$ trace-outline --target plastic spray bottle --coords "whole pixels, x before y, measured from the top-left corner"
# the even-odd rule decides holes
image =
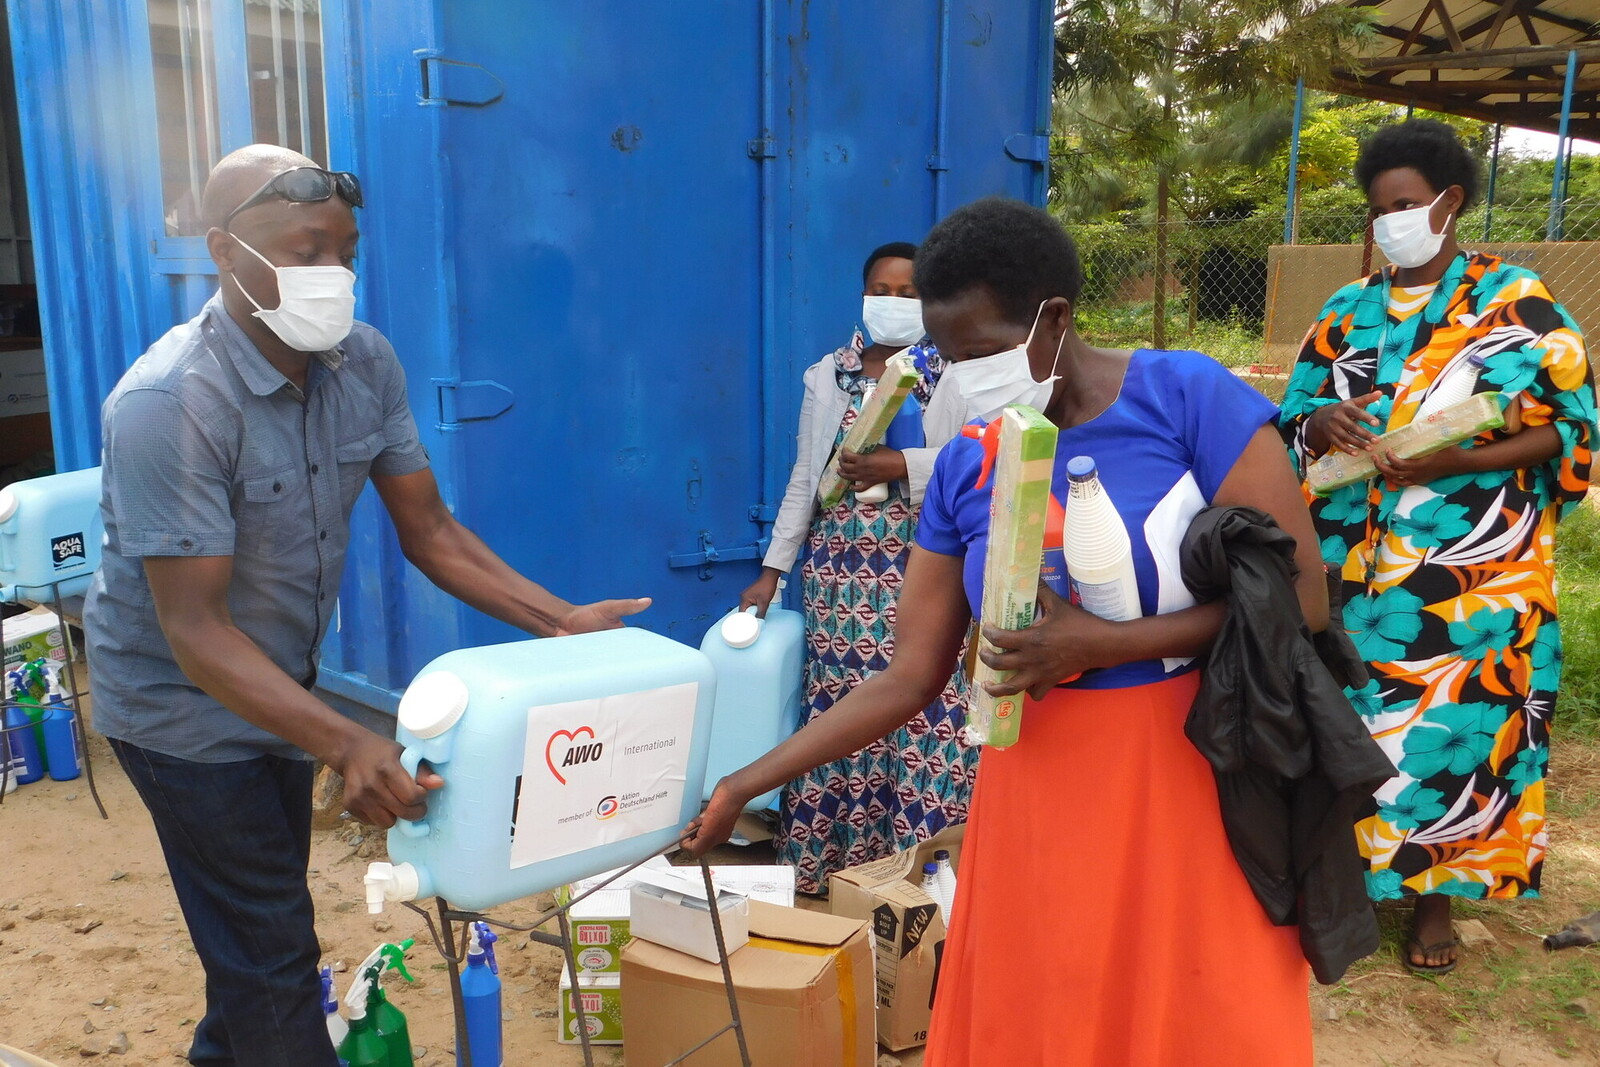
[[[33,733],[40,752],[39,770],[48,773],[49,763],[44,728],[45,708],[55,691],[54,674],[47,659],[39,658],[23,665],[20,669],[30,704],[25,710],[33,724]]]
[[[1129,533],[1100,480],[1095,460],[1088,456],[1076,456],[1067,463],[1070,483],[1063,533],[1063,550],[1068,573],[1081,608],[1108,621],[1127,621],[1142,616]]]
[[[385,971],[396,970],[407,982],[414,981],[405,966],[405,953],[414,943],[414,939],[407,939],[399,944],[386,943],[379,946],[356,968],[359,974],[373,973],[370,1015],[374,1029],[387,1047],[387,1067],[413,1067],[412,1047],[405,1015],[390,1002],[380,980]]]
[[[45,768],[53,780],[64,781],[75,779],[81,775],[82,765],[78,736],[75,726],[77,716],[68,704],[54,674],[46,674],[47,699],[40,728]]]
[[[349,1018],[347,1033],[337,1048],[337,1055],[351,1067],[389,1067],[387,1047],[376,1031],[369,1009],[375,1001],[371,993],[377,979],[378,968],[374,966],[358,972],[344,999]]]
[[[12,694],[11,700],[6,703],[0,722],[5,727],[6,755],[11,765],[10,773],[20,785],[37,781],[45,775],[42,756],[34,730],[35,718],[31,711],[42,717],[42,710],[33,696],[26,675],[26,668],[18,668],[7,675]]]
[[[461,979],[465,1028],[472,1055],[472,1067],[502,1067],[501,983],[492,945],[498,939],[486,922],[471,923],[471,938],[466,969]],[[460,1067],[466,1062],[459,1047],[456,1064]]]
[[[338,1003],[334,991],[334,983],[331,967],[324,966],[320,971],[322,1003],[326,1024],[333,1047],[337,1050],[348,1032],[348,1025],[338,1011]]]

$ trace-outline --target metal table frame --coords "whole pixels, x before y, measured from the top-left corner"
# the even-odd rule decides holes
[[[497,920],[485,914],[452,909],[443,897],[435,898],[439,925],[430,911],[410,901],[404,905],[423,916],[436,949],[449,965],[456,1044],[463,1067],[473,1067],[470,1039],[466,1029],[460,973],[468,937],[462,936],[463,951],[458,953],[452,924],[482,921],[503,929],[528,933],[530,940],[562,949],[567,972],[572,984],[573,1003],[585,1065],[594,1066],[589,1030],[579,991],[579,973],[570,932],[569,908],[650,860],[651,856],[615,873],[612,877],[544,913],[531,924],[519,925]],[[752,1067],[732,977],[709,864],[702,859],[699,863],[709,902],[709,910],[731,1021],[662,1067],[674,1067],[731,1031],[736,1038],[743,1067]],[[540,929],[554,920],[560,932],[553,934]],[[662,853],[675,850],[684,843],[680,840]]]

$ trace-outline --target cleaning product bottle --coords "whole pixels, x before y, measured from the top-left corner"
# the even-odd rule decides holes
[[[27,709],[28,705],[37,707],[37,703],[20,688],[14,691],[13,700],[7,704],[0,719],[4,726],[11,767],[11,773],[19,784],[27,784],[37,781],[44,776],[41,756],[33,729],[33,721]]]
[[[40,756],[39,769],[42,774],[49,771],[48,754],[46,750],[43,723],[45,715],[45,706],[54,687],[54,673],[50,668],[50,661],[43,657],[22,665],[20,669],[25,689],[32,701],[26,709],[33,726],[33,732]]]
[[[334,983],[331,967],[324,966],[320,971],[322,995],[322,1003],[326,1024],[333,1047],[337,1050],[343,1041],[349,1030],[348,1024],[339,1013],[337,999],[334,992]]]
[[[371,1014],[374,1028],[388,1049],[389,1067],[413,1067],[412,1045],[405,1016],[389,999],[382,983],[382,977],[385,971],[396,970],[407,982],[414,981],[405,966],[405,953],[414,943],[414,939],[407,939],[397,944],[386,943],[379,946],[364,960],[359,969],[362,974],[371,969],[375,972]]]
[[[915,395],[907,395],[885,432],[883,447],[901,451],[910,448],[921,448],[926,444],[922,420],[922,407]],[[889,483],[878,483],[855,494],[858,501],[880,503],[888,499]]]
[[[461,978],[461,985],[466,1032],[472,1055],[472,1067],[502,1067],[501,983],[492,945],[497,939],[486,922],[471,923],[471,937],[466,969]],[[459,1047],[456,1054],[458,1067],[466,1062]]]
[[[358,972],[344,999],[349,1018],[347,1033],[337,1048],[337,1055],[348,1063],[349,1067],[389,1067],[387,1047],[376,1031],[369,1013],[370,1006],[374,1003],[372,988],[376,981],[377,967],[372,967]]]
[[[945,908],[947,924],[951,914],[952,916],[956,889],[956,876],[948,850],[940,849],[934,853],[942,902]]]
[[[1129,535],[1120,516],[1100,480],[1095,461],[1089,456],[1076,456],[1068,462],[1070,486],[1063,531],[1063,547],[1066,566],[1077,601],[1084,610],[1111,621],[1127,621],[1142,616]]]
[[[938,865],[932,861],[923,865],[923,876],[921,887],[928,896],[938,905],[941,917],[948,925],[949,917],[938,876]]]
[[[1486,354],[1475,351],[1463,360],[1459,360],[1446,367],[1442,377],[1433,383],[1424,395],[1418,407],[1418,417],[1443,409],[1467,399],[1473,394],[1486,359]]]
[[[889,486],[885,483],[878,483],[853,492],[856,500],[861,503],[882,503],[887,499]],[[865,409],[875,390],[875,386],[867,386],[862,396],[862,411]]]
[[[79,778],[82,768],[81,754],[76,726],[76,714],[64,700],[64,694],[52,674],[48,679],[48,694],[41,726],[43,738],[42,742],[45,768],[52,780],[65,781]]]

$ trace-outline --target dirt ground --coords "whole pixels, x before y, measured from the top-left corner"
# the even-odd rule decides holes
[[[203,1004],[201,971],[186,935],[148,816],[102,740],[93,738],[90,751],[110,820],[99,819],[85,781],[31,783],[0,803],[0,1041],[62,1064],[98,1059],[126,1065],[178,1065]],[[1319,1066],[1387,1065],[1538,1067],[1549,1064],[1600,1064],[1600,947],[1544,954],[1536,937],[1600,906],[1600,749],[1557,744],[1551,805],[1553,851],[1546,870],[1544,900],[1465,908],[1461,916],[1481,921],[1494,942],[1468,950],[1458,973],[1433,981],[1407,975],[1393,954],[1404,931],[1402,914],[1385,914],[1386,946],[1336,986],[1311,990]],[[379,941],[417,938],[410,955],[414,984],[390,980],[393,1001],[407,1013],[420,1067],[440,1067],[453,1061],[448,977],[420,916],[397,906],[378,918],[366,915],[361,881],[368,859],[381,855],[382,837],[348,825],[317,831],[310,873],[326,959],[337,968],[355,966]],[[504,984],[506,1065],[556,1067],[582,1063],[578,1049],[556,1043],[557,952],[508,935],[497,946]],[[532,900],[497,910],[497,916],[516,923],[531,919],[549,900]],[[880,1060],[885,1067],[920,1064],[916,1052]],[[597,1064],[622,1064],[622,1049],[599,1049]]]

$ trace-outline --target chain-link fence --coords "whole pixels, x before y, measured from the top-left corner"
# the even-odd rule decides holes
[[[1250,376],[1268,395],[1278,395],[1303,335],[1332,291],[1384,263],[1381,253],[1367,242],[1367,212],[1359,209],[1301,214],[1295,221],[1296,243],[1284,245],[1282,216],[1171,221],[1163,228],[1132,213],[1070,226],[1085,267],[1085,287],[1079,305],[1079,330],[1091,343],[1114,347],[1152,346],[1197,349]],[[1549,240],[1549,203],[1481,205],[1464,214],[1456,231],[1464,248],[1491,252],[1536,272],[1591,337],[1600,339],[1600,201],[1567,201],[1557,221],[1558,240]]]

